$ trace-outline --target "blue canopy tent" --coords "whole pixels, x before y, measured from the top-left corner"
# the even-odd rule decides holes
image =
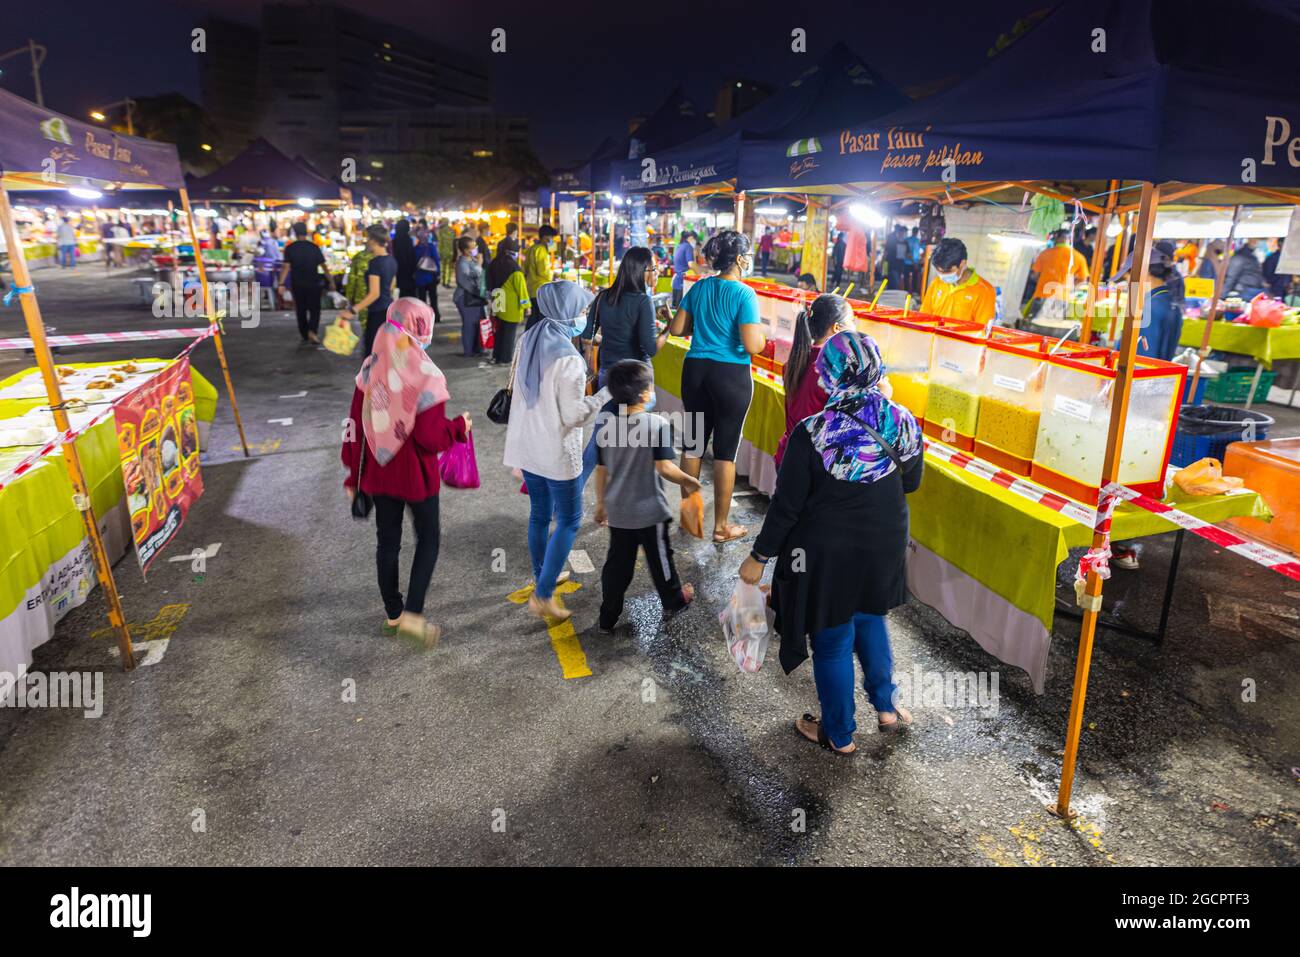
[[[1300,61],[1293,48],[1300,33],[1300,10],[1282,0],[1245,0],[1230,11],[1204,0],[1068,0],[965,82],[885,115],[864,111],[841,122],[806,123],[777,135],[749,138],[741,152],[738,185],[743,188],[860,194],[865,184],[899,183],[933,185],[948,182],[1005,183],[1018,193],[1026,180],[1076,181],[1079,195],[1098,193],[1108,179],[1224,187],[1197,191],[1198,202],[1220,205],[1251,201],[1294,202],[1296,197],[1271,191],[1300,185]]]
[[[1201,0],[1068,0],[969,79],[930,98],[885,115],[814,126],[744,144],[737,185],[745,189],[899,198],[907,195],[940,198],[1019,196],[1028,188],[1108,213],[1118,208],[1116,179],[1139,184],[1131,277],[1145,276],[1158,202],[1176,200],[1213,205],[1300,202],[1300,62],[1293,53],[1300,34],[1300,9],[1284,0],[1245,0],[1230,7]],[[1078,601],[1083,613],[1056,813],[1068,818],[1091,656],[1101,605],[1102,579],[1093,567]],[[1123,325],[1102,478],[1103,487],[1117,481],[1144,305],[1143,287],[1134,280]],[[1093,549],[1109,546],[1104,524],[1094,534]],[[1107,195],[1104,209],[1093,200]]]
[[[801,135],[803,130],[819,130],[837,124],[850,117],[874,116],[902,107],[909,99],[843,44],[838,42],[819,62],[769,98],[725,124],[671,148],[645,150],[641,157],[613,164],[610,188],[621,193],[655,192],[723,183],[736,177],[744,145],[750,138],[783,140]],[[644,160],[654,160],[654,175],[650,177]]]
[[[620,138],[606,137],[584,164],[557,177],[554,186],[573,192],[608,191],[613,189],[615,166],[631,158],[670,148],[713,130],[712,121],[697,112],[682,88],[678,87],[642,122],[626,136]]]
[[[319,204],[334,205],[341,203],[341,187],[287,156],[264,139],[258,138],[232,160],[212,173],[202,177],[188,178],[189,191],[195,200],[225,203],[264,203],[269,207],[296,203],[300,199],[307,199]]]

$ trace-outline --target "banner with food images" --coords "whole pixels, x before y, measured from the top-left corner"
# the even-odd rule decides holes
[[[122,470],[136,553],[142,572],[146,572],[156,556],[177,535],[190,508],[203,492],[199,463],[198,427],[188,357],[184,357],[117,402],[114,411]]]

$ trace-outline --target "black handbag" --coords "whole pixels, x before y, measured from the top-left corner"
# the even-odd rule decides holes
[[[362,477],[364,470],[366,453],[364,433],[360,438],[360,459],[358,469],[358,477],[356,490],[351,502],[351,516],[357,520],[364,520],[368,519],[373,508],[373,498],[361,490]]]
[[[512,398],[512,392],[519,353],[522,342],[516,345],[509,372],[509,380],[507,386],[495,393],[488,405],[486,413],[489,420],[496,424],[505,425],[509,422]]]

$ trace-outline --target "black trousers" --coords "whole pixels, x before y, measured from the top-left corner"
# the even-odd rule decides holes
[[[377,311],[372,309],[368,309],[363,336],[364,351],[362,355],[363,359],[372,353],[374,341],[379,329],[386,320],[386,309]]]
[[[509,364],[513,357],[517,332],[521,323],[514,323],[498,319],[495,323],[493,357],[497,363]]]
[[[440,540],[439,502],[437,494],[421,502],[409,502],[386,496],[374,495],[374,507],[377,535],[376,561],[379,586],[388,619],[394,620],[404,611],[422,615],[426,595],[438,557]],[[409,508],[412,516],[416,539],[415,549],[405,601],[399,588],[399,561],[404,513]]]
[[[637,548],[644,550],[647,565],[666,612],[677,610],[683,606],[682,587],[673,562],[669,534],[671,520],[637,530],[610,527],[610,542],[605,563],[602,569],[602,602],[599,614],[600,627],[612,630],[623,610],[625,594],[634,577]]]
[[[321,312],[321,290],[319,285],[308,287],[291,286],[291,292],[294,302],[298,326],[301,338],[306,341],[309,333],[316,334],[319,328]]]
[[[417,285],[415,288],[415,297],[429,304],[433,310],[435,323],[441,321],[441,315],[438,301],[437,290],[437,285],[434,281],[421,286]]]

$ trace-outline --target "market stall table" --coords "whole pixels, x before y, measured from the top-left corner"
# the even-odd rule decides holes
[[[1251,407],[1255,390],[1264,369],[1271,368],[1274,361],[1300,359],[1300,325],[1269,327],[1253,326],[1225,321],[1215,321],[1210,332],[1209,348],[1222,352],[1247,356],[1255,360],[1256,368],[1246,407]],[[1200,348],[1205,333],[1205,319],[1185,319],[1179,338],[1179,345]]]
[[[1056,608],[1057,569],[1071,549],[1089,545],[1093,530],[1063,515],[927,454],[927,472],[920,489],[909,498],[911,525],[908,568],[909,589],[919,600],[935,608],[952,624],[969,632],[985,650],[1004,662],[1026,670],[1037,692],[1042,693]],[[785,430],[784,389],[756,372],[753,395],[737,460],[737,473],[769,496],[776,488],[775,450]],[[672,337],[653,359],[658,407],[668,414],[681,412],[681,373],[689,342]],[[1266,504],[1254,491],[1183,501],[1180,509],[1215,524],[1232,517],[1270,518]],[[1112,539],[1128,540],[1176,531],[1168,521],[1124,503],[1113,514]]]
[[[57,620],[84,601],[96,580],[85,528],[73,502],[72,487],[61,457],[54,451],[25,473],[0,487],[0,671],[14,674],[31,663],[31,651],[52,637]],[[110,418],[94,426],[76,440],[98,524],[110,559],[115,561],[132,548],[132,531],[126,505],[114,420]],[[41,378],[33,368],[0,381],[0,431],[26,413],[47,405],[45,397],[2,397],[26,391],[27,382],[38,386]],[[217,398],[216,388],[196,370],[190,370],[201,446],[205,448]],[[0,447],[0,475],[6,474],[40,445]],[[75,368],[95,368],[132,362],[146,365],[160,360],[138,359],[111,363],[61,364]]]

